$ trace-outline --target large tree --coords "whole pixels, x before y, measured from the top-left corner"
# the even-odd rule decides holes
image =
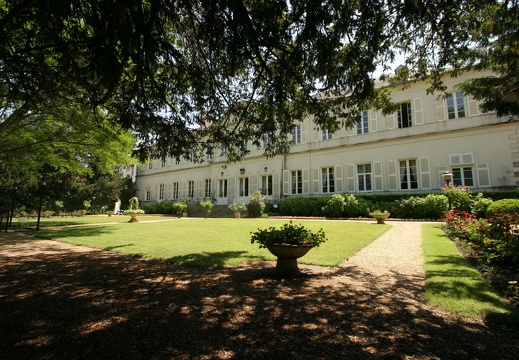
[[[408,71],[401,72],[398,81],[428,78],[432,89],[442,89],[441,76],[447,70],[455,76],[460,71],[473,68],[495,70],[497,75],[482,82],[473,82],[465,87],[485,101],[486,109],[496,109],[502,114],[514,112],[518,108],[502,104],[499,97],[518,80],[517,58],[519,54],[518,33],[519,11],[517,1],[451,0],[402,0],[398,1],[306,0],[146,0],[13,0],[0,2],[0,93],[5,111],[0,124],[0,133],[34,112],[49,113],[56,103],[65,101],[93,112],[106,111],[111,121],[139,134],[141,156],[178,156],[202,153],[222,144],[228,147],[231,158],[240,154],[239,150],[244,140],[258,141],[266,134],[272,139],[266,153],[271,155],[286,149],[287,136],[295,120],[311,115],[317,125],[333,130],[342,123],[348,126],[358,120],[357,111],[372,107],[388,112],[394,110],[386,90],[376,89],[372,77],[377,67],[383,67],[386,75],[397,54],[404,54]],[[481,91],[492,82],[492,92]]]

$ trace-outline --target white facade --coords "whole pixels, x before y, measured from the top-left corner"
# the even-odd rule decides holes
[[[395,89],[392,94],[394,101],[401,104],[401,110],[388,116],[370,110],[363,112],[363,121],[350,129],[343,128],[332,134],[319,130],[310,118],[294,126],[293,137],[294,144],[288,154],[269,158],[263,157],[263,149],[251,149],[251,154],[237,164],[225,164],[225,152],[215,154],[199,165],[187,160],[177,163],[174,159],[158,160],[140,166],[137,172],[138,197],[141,202],[171,200],[216,198],[218,203],[224,205],[236,198],[248,202],[248,196],[258,189],[273,199],[291,196],[318,196],[342,193],[362,194],[406,192],[438,192],[445,184],[441,174],[447,171],[454,173],[454,183],[469,186],[474,192],[501,188],[516,188],[519,183],[519,123],[506,118],[498,118],[495,113],[480,113],[477,101],[454,90],[454,85],[471,77],[485,76],[485,73],[467,73],[457,78],[449,78],[444,81],[452,93],[446,100],[426,93],[427,83],[414,83],[404,90]]]

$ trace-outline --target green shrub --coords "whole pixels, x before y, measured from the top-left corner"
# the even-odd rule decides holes
[[[362,198],[358,198],[351,194],[344,196],[344,211],[343,216],[346,217],[356,218],[357,217],[369,217],[370,207],[374,208],[372,203]]]
[[[265,208],[265,204],[263,195],[259,191],[255,191],[251,197],[250,196],[249,202],[247,205],[248,216],[253,218],[257,218],[261,216],[263,213]]]
[[[491,217],[497,213],[503,213],[509,215],[515,214],[519,214],[519,199],[504,199],[502,200],[495,201],[487,207],[486,217]]]
[[[453,185],[445,186],[442,188],[444,194],[450,201],[452,209],[456,209],[460,211],[470,211],[472,203],[472,196],[470,190],[467,186],[464,187],[460,185],[457,186]]]
[[[489,198],[485,198],[483,194],[482,193],[478,193],[472,202],[471,209],[472,214],[476,215],[477,218],[481,218],[485,217],[486,212],[489,205],[493,203],[493,200]]]
[[[411,197],[400,201],[398,213],[398,217],[406,219],[440,219],[445,211],[448,209],[448,200],[446,196],[438,194],[430,194],[424,197]]]
[[[314,204],[316,199],[303,197],[301,196],[285,198],[279,205],[279,211],[282,215],[293,216],[315,216],[315,208]]]
[[[214,203],[210,200],[205,200],[200,202],[201,207],[204,209],[206,219],[208,217],[214,206]]]
[[[323,214],[327,217],[338,218],[343,216],[344,214],[345,204],[345,200],[343,195],[339,194],[333,194],[328,200],[326,204],[323,208]]]

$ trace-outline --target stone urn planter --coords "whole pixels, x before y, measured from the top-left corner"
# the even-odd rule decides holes
[[[234,215],[235,218],[241,218],[241,213],[239,212],[235,212]]]
[[[385,220],[390,216],[390,213],[386,211],[382,212],[378,212],[370,213],[370,216],[377,220],[377,224],[385,224]]]
[[[293,276],[294,275],[298,275],[301,273],[298,267],[297,259],[307,254],[314,246],[312,245],[301,245],[279,244],[273,244],[271,245],[267,245],[267,249],[274,255],[277,257],[276,266],[276,271],[282,274]]]
[[[301,273],[298,267],[297,259],[308,253],[308,251],[326,241],[325,232],[321,229],[317,232],[313,232],[301,225],[296,225],[292,221],[286,223],[279,229],[272,227],[265,229],[259,229],[255,232],[251,232],[251,243],[257,242],[261,248],[267,248],[277,258],[275,271],[284,276],[296,276]]]
[[[144,210],[140,209],[139,208],[139,202],[137,197],[134,197],[129,200],[130,205],[129,209],[124,211],[123,214],[126,215],[130,216],[131,218],[128,223],[133,223],[138,222],[137,217],[139,215],[145,214]]]

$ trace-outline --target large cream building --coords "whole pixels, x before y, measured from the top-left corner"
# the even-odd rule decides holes
[[[157,160],[138,167],[136,180],[139,200],[144,204],[153,201],[216,198],[218,204],[225,205],[236,199],[248,202],[249,195],[258,190],[273,199],[295,196],[320,196],[338,193],[365,194],[406,192],[410,193],[437,192],[446,184],[441,174],[452,172],[454,183],[471,187],[474,192],[499,188],[515,188],[519,183],[519,123],[508,117],[499,119],[495,113],[481,113],[476,100],[454,89],[455,85],[471,77],[484,77],[485,73],[466,73],[456,78],[446,78],[445,83],[451,94],[444,100],[426,92],[427,84],[422,82],[414,83],[404,90],[396,89],[391,93],[395,102],[401,104],[399,112],[384,117],[380,112],[367,110],[362,113],[362,121],[353,128],[331,133],[317,129],[310,118],[295,124],[292,134],[293,145],[288,154],[266,159],[261,148],[248,148],[252,151],[240,163],[226,164],[225,148],[199,164],[185,160],[178,162],[173,159]]]

